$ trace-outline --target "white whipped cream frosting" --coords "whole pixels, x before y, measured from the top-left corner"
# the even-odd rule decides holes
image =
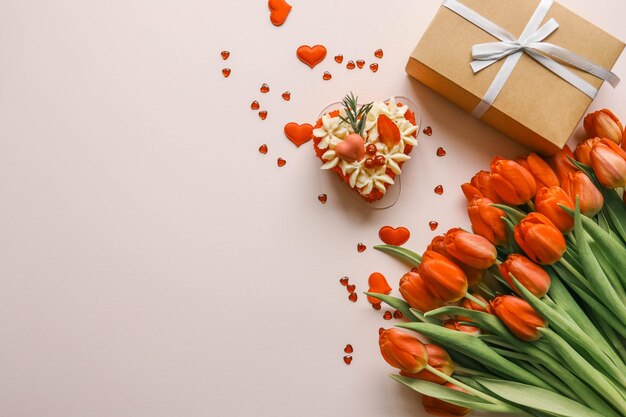
[[[344,175],[348,174],[350,187],[357,189],[360,194],[367,195],[375,188],[384,194],[386,190],[385,184],[394,184],[394,180],[386,173],[387,167],[398,176],[401,172],[399,163],[411,159],[404,152],[406,145],[417,146],[417,140],[413,135],[419,128],[404,117],[409,107],[405,105],[398,106],[392,97],[388,102],[374,102],[367,116],[363,136],[366,146],[373,143],[377,149],[377,153],[385,156],[386,161],[385,165],[366,168],[363,163],[367,157],[360,161],[347,161],[337,156],[334,148],[349,135],[354,132],[352,126],[340,119],[346,116],[345,109],[340,110],[338,116],[332,117],[327,113],[322,116],[322,126],[313,130],[313,135],[321,139],[317,148],[327,151],[321,156],[325,163],[320,168],[326,170],[339,166]],[[398,126],[401,136],[400,142],[391,148],[380,142],[377,126],[377,121],[380,114],[386,115]]]

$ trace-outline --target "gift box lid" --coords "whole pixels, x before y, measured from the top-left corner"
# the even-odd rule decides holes
[[[544,154],[549,154],[564,146],[591,102],[591,98],[525,54],[521,58],[493,104],[481,119],[516,140]],[[412,54],[407,65],[408,73],[468,111],[472,111],[481,100],[503,64],[504,58],[475,75],[470,66],[472,45],[498,41],[493,36],[447,8],[442,6]],[[553,3],[542,23],[553,17],[559,24],[559,28],[544,40],[570,50],[604,68],[611,69],[624,49],[624,43],[557,3]],[[462,3],[506,30],[515,36],[520,35],[538,5],[540,0],[461,0]],[[604,80],[577,69],[566,67],[571,71],[598,89]]]

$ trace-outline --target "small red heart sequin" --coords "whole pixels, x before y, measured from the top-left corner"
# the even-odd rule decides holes
[[[371,63],[369,67],[371,71],[375,73],[376,72],[378,71],[379,65],[380,64],[375,63]]]
[[[381,59],[379,58],[383,58],[383,50],[381,49],[377,49],[374,53],[374,55],[375,57]]]
[[[286,164],[286,160],[281,157],[280,156],[277,160],[277,165],[278,167],[282,167]]]
[[[259,147],[259,152],[263,154],[267,154],[268,150],[268,148],[266,144],[264,144]]]
[[[222,75],[226,78],[228,78],[229,77],[231,73],[231,69],[229,68],[223,68],[222,71]]]
[[[318,200],[323,204],[325,204],[327,201],[327,195],[325,194],[322,194],[318,195]]]
[[[400,246],[407,242],[410,237],[410,233],[407,228],[403,227],[394,228],[390,226],[383,226],[379,231],[379,236],[382,241],[387,244],[391,245]]]
[[[358,243],[357,246],[357,251],[360,253],[364,252],[366,250],[366,246],[362,243]]]

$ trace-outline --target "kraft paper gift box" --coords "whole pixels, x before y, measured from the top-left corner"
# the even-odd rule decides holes
[[[537,62],[526,53],[522,53],[520,58],[495,100],[480,119],[517,141],[545,155],[552,154],[564,146],[592,101],[590,97]],[[406,68],[407,73],[471,113],[481,101],[497,75],[505,60],[500,60],[477,73],[473,72],[469,64],[473,61],[472,50],[473,45],[500,41],[492,35],[446,7],[442,6],[412,54]],[[544,41],[567,49],[606,69],[611,69],[624,49],[624,43],[557,3],[552,3],[541,25],[554,17],[559,26]],[[507,31],[517,39],[523,31],[541,0],[458,0],[461,5],[466,6]],[[563,63],[564,67],[596,88],[600,87],[604,80]]]

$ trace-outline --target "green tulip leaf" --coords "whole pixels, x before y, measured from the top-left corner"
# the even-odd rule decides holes
[[[516,404],[546,413],[561,417],[606,417],[574,400],[545,389],[525,384],[509,381],[488,378],[474,377],[476,381],[494,394]]]
[[[398,246],[392,245],[378,245],[373,248],[383,252],[389,254],[407,262],[412,266],[417,267],[420,265],[422,258],[420,255],[412,251]]]

